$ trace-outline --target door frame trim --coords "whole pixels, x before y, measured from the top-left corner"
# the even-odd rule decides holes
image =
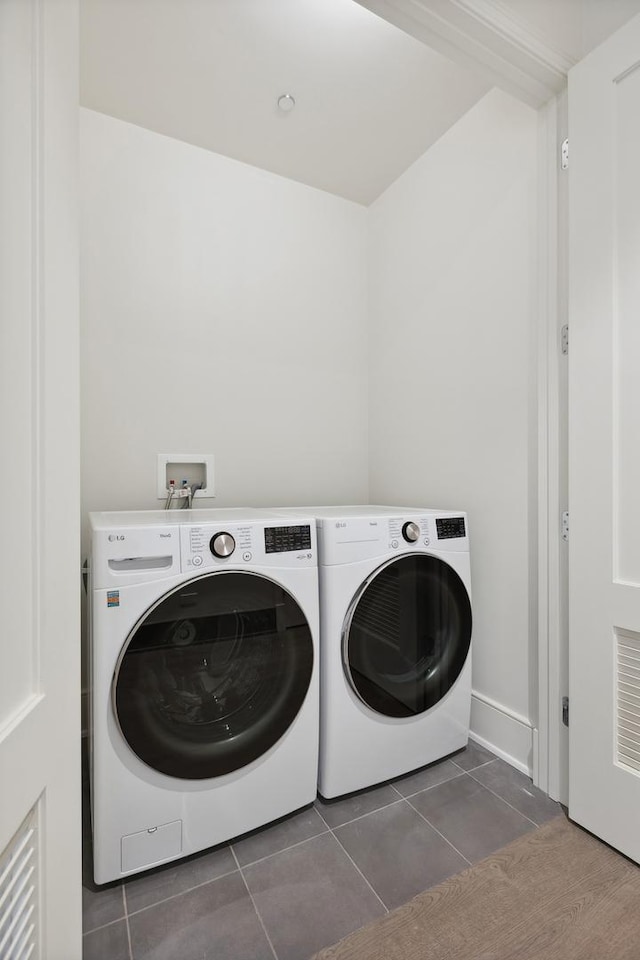
[[[566,259],[567,225],[561,214],[560,193],[566,195],[567,183],[562,181],[559,163],[560,147],[566,127],[567,97],[564,91],[539,110],[538,199],[539,203],[538,252],[539,271],[538,292],[538,436],[537,459],[538,476],[537,585],[538,600],[537,663],[537,734],[534,752],[534,783],[556,800],[567,803],[566,785],[568,758],[566,741],[562,736],[561,697],[566,694],[568,645],[565,614],[567,604],[565,571],[568,551],[560,536],[560,517],[567,504],[566,475],[567,450],[564,442],[567,412],[560,400],[561,355],[560,330],[566,319]]]

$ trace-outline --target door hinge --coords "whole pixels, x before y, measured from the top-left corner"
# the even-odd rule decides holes
[[[563,541],[568,542],[569,540],[569,511],[563,511],[561,519],[561,536]]]
[[[561,351],[563,355],[567,355],[569,348],[569,331],[568,324],[564,324],[561,329]]]
[[[565,138],[561,146],[561,169],[565,170],[569,168],[569,142],[568,138]]]
[[[565,695],[562,699],[562,722],[567,728],[569,725],[569,697]]]

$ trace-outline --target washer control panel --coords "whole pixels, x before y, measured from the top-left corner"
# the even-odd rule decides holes
[[[225,532],[220,532],[212,535],[209,545],[213,555],[220,558],[232,556],[236,548],[236,542],[232,534]]]
[[[208,569],[225,567],[231,564],[236,568],[248,567],[257,565],[278,566],[315,566],[317,562],[315,524],[309,523],[290,524],[265,521],[260,523],[214,525],[209,523],[198,525],[185,524],[180,530],[181,563],[183,572],[204,572]]]
[[[311,549],[311,528],[309,524],[300,525],[278,526],[266,527],[264,531],[265,549],[267,554]]]

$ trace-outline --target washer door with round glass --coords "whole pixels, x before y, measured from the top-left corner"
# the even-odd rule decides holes
[[[451,688],[463,669],[470,647],[472,623],[471,607],[467,590],[457,573],[447,564],[432,555],[414,555],[394,559],[377,570],[366,582],[354,599],[346,617],[343,634],[343,651],[345,670],[351,686],[362,701],[379,714],[398,718],[419,715],[437,704]]]
[[[312,676],[314,653],[310,628],[300,606],[281,585],[254,573],[218,572],[187,582],[166,595],[145,614],[127,639],[117,665],[113,682],[113,705],[121,733],[135,754],[147,765],[169,776],[192,780],[224,775],[247,765],[268,751],[289,728],[303,704]]]

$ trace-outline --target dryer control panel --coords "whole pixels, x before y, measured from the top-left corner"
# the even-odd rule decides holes
[[[465,517],[436,517],[436,527],[437,537],[439,540],[464,538],[466,536],[465,523]]]
[[[423,545],[427,547],[442,541],[461,541],[461,544],[446,544],[454,549],[459,549],[462,545],[466,546],[466,519],[464,515],[455,516],[449,515],[441,516],[431,515],[393,518],[389,520],[389,546],[394,549],[398,547],[404,548]]]
[[[326,565],[355,562],[370,558],[396,553],[443,551],[452,552],[469,552],[469,540],[465,513],[416,512],[387,516],[375,515],[339,516],[323,519],[320,534],[321,564]]]

